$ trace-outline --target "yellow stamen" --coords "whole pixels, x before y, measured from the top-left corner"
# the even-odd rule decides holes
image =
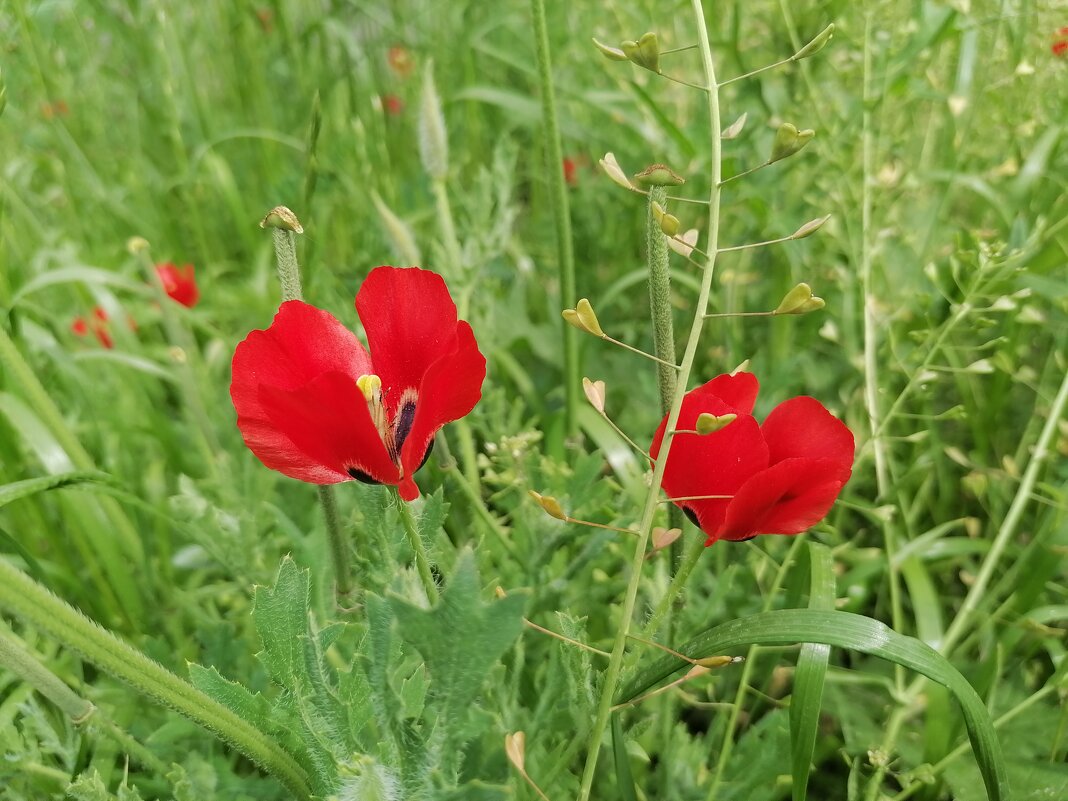
[[[366,374],[359,377],[356,382],[363,395],[369,404],[379,402],[381,397],[381,387],[382,383],[380,377],[374,374]]]

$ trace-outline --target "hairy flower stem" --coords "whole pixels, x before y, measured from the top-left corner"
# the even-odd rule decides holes
[[[644,506],[619,627],[616,634],[610,661],[603,680],[597,715],[587,742],[587,758],[580,786],[578,801],[589,801],[595,776],[600,747],[612,710],[614,696],[619,682],[627,637],[633,617],[644,556],[656,513],[663,478],[689,377],[692,370],[707,310],[719,241],[721,160],[722,149],[720,135],[722,129],[719,102],[719,93],[705,21],[702,0],[691,0],[709,97],[709,141],[711,149],[711,187],[709,201],[709,232],[706,250],[711,256],[704,267],[694,316],[678,376],[678,382],[668,415],[664,436]]]
[[[4,560],[0,559],[0,608],[52,637],[97,667],[207,729],[283,782],[299,800],[311,798],[306,773],[295,760],[274,741],[229,709],[200,691],[136,649],[101,627]]]
[[[543,134],[548,165],[549,187],[553,207],[560,289],[560,303],[563,308],[575,308],[577,294],[569,201],[563,168],[563,155],[556,106],[544,0],[530,0],[542,107]],[[563,363],[565,398],[565,426],[568,436],[575,436],[578,432],[579,389],[582,384],[578,353],[577,330],[561,319],[564,346]]]
[[[396,488],[390,488],[397,503],[401,520],[409,545],[412,549],[418,573],[428,600],[432,605],[438,596],[437,584],[434,579],[424,541],[418,530],[409,504],[401,499]]]
[[[657,373],[661,415],[665,415],[669,412],[676,389],[677,377],[673,318],[670,300],[670,285],[669,256],[667,242],[653,213],[653,203],[665,206],[667,191],[665,187],[655,186],[649,189],[647,213],[647,259],[651,317],[653,326],[654,355],[659,359]],[[669,527],[680,529],[683,525],[682,512],[672,505],[669,510]],[[669,548],[672,573],[680,559],[682,543],[677,539]]]
[[[352,580],[349,553],[350,544],[342,528],[333,487],[321,484],[318,488],[318,495],[323,511],[326,531],[333,567],[337,594],[344,595],[352,590]],[[303,299],[300,271],[296,255],[295,234],[290,228],[274,227],[272,231],[279,279],[281,285],[283,301]]]
[[[162,775],[168,771],[170,767],[144,746],[111,721],[103,718],[94,704],[78,695],[35,657],[18,637],[5,626],[0,624],[0,666],[5,667],[33,688],[66,715],[75,726],[89,724],[91,728],[108,736],[127,754],[144,766]]]

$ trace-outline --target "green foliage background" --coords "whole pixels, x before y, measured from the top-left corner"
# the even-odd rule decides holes
[[[528,488],[557,496],[572,516],[623,527],[638,521],[646,463],[586,407],[579,438],[564,429],[559,285],[530,20],[526,3],[296,1],[211,3],[11,0],[0,6],[0,58],[6,105],[0,118],[0,300],[5,326],[57,408],[80,456],[9,364],[0,380],[0,550],[54,592],[279,740],[312,776],[334,776],[313,791],[348,799],[536,797],[505,759],[504,734],[526,731],[526,770],[553,801],[576,797],[603,659],[522,626],[518,616],[601,649],[612,647],[632,544],[626,535],[559,523],[529,501]],[[795,318],[711,321],[694,372],[701,382],[746,360],[762,382],[757,417],[790,395],[812,394],[843,418],[859,438],[855,475],[830,517],[808,536],[719,544],[703,554],[662,641],[676,648],[715,625],[767,610],[823,604],[874,618],[937,649],[984,564],[995,571],[951,657],[996,718],[1015,799],[1068,797],[1068,719],[1064,711],[1066,426],[1058,423],[1036,483],[1022,481],[1066,370],[1068,228],[1065,63],[1049,47],[1068,15],[1056,2],[708,2],[706,15],[719,74],[729,78],[786,57],[831,21],[836,37],[817,57],[723,89],[725,122],[749,114],[743,135],[724,144],[726,176],[762,162],[782,120],[818,131],[803,153],[728,186],[722,245],[774,239],[825,213],[833,219],[807,240],[722,256],[713,295],[714,311],[770,310],[800,280],[828,301],[824,312]],[[256,222],[279,202],[299,214],[305,298],[354,326],[353,294],[374,265],[418,263],[443,272],[490,365],[482,403],[421,472],[417,524],[447,589],[440,607],[424,610],[397,513],[382,488],[343,484],[337,494],[359,577],[352,607],[338,608],[331,592],[323,525],[313,489],[268,471],[241,445],[228,395],[230,356],[249,329],[266,327],[279,301],[271,241]],[[610,150],[629,172],[663,161],[688,178],[679,195],[707,198],[710,169],[703,95],[597,54],[589,37],[612,43],[655,29],[665,49],[695,40],[688,4],[550,3],[550,37],[565,153],[578,165],[570,193],[579,297],[590,297],[611,336],[651,349],[644,265],[645,202],[610,183],[594,166]],[[94,726],[78,727],[0,668],[0,798],[285,799],[287,789],[188,721],[149,702],[27,625],[6,620],[49,668],[162,760],[166,771],[139,764]],[[624,744],[602,755],[594,798],[775,799],[791,795],[790,707],[797,648],[774,645],[732,651],[748,658],[623,713]],[[817,715],[810,795],[826,799],[985,798],[958,708],[936,684],[908,695],[912,675],[868,654],[834,649]],[[583,374],[608,383],[608,414],[643,447],[659,421],[655,375],[642,360],[589,337],[580,341]],[[428,70],[442,99],[450,152],[441,196],[420,160],[420,98]],[[144,277],[145,259],[195,264],[203,300],[193,311],[157,305]],[[885,486],[877,480],[863,380],[874,373],[884,424]],[[671,569],[663,553],[647,561],[639,602],[643,620],[664,594]],[[691,318],[697,269],[672,257],[677,330]],[[98,305],[108,311],[117,347],[106,351],[69,328]],[[805,538],[828,546],[833,568],[817,593]],[[696,54],[664,56],[666,73],[700,81]],[[389,67],[388,49],[403,46],[414,61],[408,76]],[[702,227],[703,207],[674,203],[684,227]],[[442,232],[443,202],[456,222],[460,259]],[[630,665],[642,668],[663,655],[633,642]],[[1006,551],[990,556],[1007,520],[1015,525]],[[151,255],[127,250],[133,236],[148,239]]]

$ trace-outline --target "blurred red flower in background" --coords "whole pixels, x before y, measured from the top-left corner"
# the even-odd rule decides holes
[[[1062,58],[1068,58],[1068,25],[1058,30],[1051,48],[1053,55]]]
[[[390,48],[387,54],[387,61],[390,67],[395,74],[402,78],[408,77],[413,71],[415,66],[413,57],[407,48],[398,45]]]
[[[95,307],[91,316],[88,321],[82,316],[75,317],[71,325],[71,331],[77,336],[85,338],[91,331],[104,348],[111,349],[114,344],[110,332],[107,312],[102,307]]]
[[[397,96],[392,94],[388,94],[380,97],[381,104],[384,111],[391,116],[398,116],[403,112],[405,103]]]
[[[573,186],[577,184],[578,165],[576,161],[568,156],[563,159],[563,170],[566,183]]]
[[[487,366],[468,323],[458,320],[456,307],[441,276],[428,270],[382,266],[369,273],[354,302],[367,335],[368,349],[333,315],[301,301],[284,302],[268,329],[252,331],[237,347],[232,364],[231,394],[244,442],[265,465],[290,477],[316,484],[331,484],[351,480],[398,485],[402,499],[411,500],[420,495],[412,477],[429,455],[434,434],[447,423],[467,415],[479,400]]]
[[[180,268],[171,263],[156,264],[155,270],[167,295],[177,302],[189,308],[193,307],[199,302],[199,290],[195,280],[193,265],[187,264]]]
[[[728,497],[681,500],[675,503],[706,533],[708,546],[718,540],[743,540],[759,534],[799,534],[825,517],[851,474],[855,441],[850,430],[812,397],[796,397],[779,404],[760,425],[751,414],[759,386],[755,376],[745,373],[722,375],[686,394],[677,425],[679,431],[694,430],[700,414],[737,415],[733,421],[712,434],[680,433],[673,438],[662,485],[669,497],[718,496]],[[656,432],[649,453],[655,460],[659,453],[666,423],[666,416]]]

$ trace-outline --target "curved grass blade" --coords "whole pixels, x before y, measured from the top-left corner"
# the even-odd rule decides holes
[[[12,502],[46,491],[89,482],[108,483],[115,484],[114,480],[109,474],[92,471],[74,471],[50,475],[0,485],[0,508]]]
[[[792,801],[807,801],[807,787],[817,736],[822,699],[831,646],[821,643],[807,643],[802,646],[795,670],[793,691],[789,710],[790,722],[792,777]],[[809,609],[833,610],[836,587],[831,552],[826,546],[810,541],[808,545],[809,579]]]
[[[879,657],[913,670],[946,687],[955,697],[962,709],[969,737],[989,798],[993,801],[1005,801],[1010,797],[1003,756],[988,712],[982,700],[968,682],[947,659],[920,641],[897,633],[881,622],[853,613],[807,609],[773,611],[731,621],[706,631],[675,649],[688,657],[698,658],[746,645],[786,645],[798,643],[818,643],[845,648]],[[666,655],[636,674],[623,686],[614,703],[626,703],[690,663]]]
[[[626,747],[625,735],[623,731],[620,712],[614,712],[611,718],[611,728],[613,752],[617,784],[619,788],[619,794],[621,801],[637,801],[632,773]]]

